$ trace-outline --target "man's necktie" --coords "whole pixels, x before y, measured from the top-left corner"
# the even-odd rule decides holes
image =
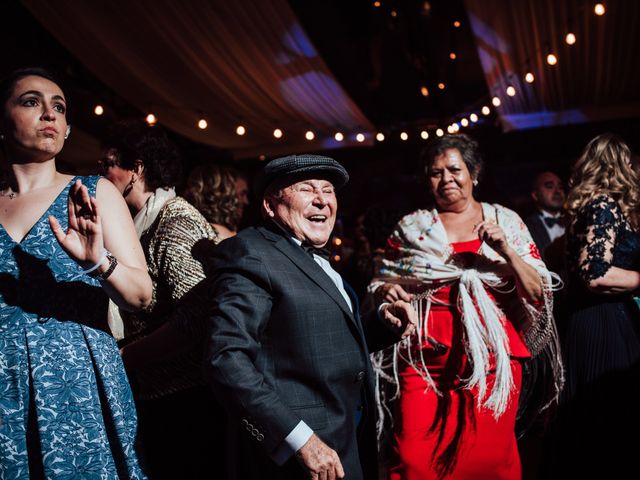
[[[543,219],[545,223],[549,228],[553,228],[556,224],[557,225],[563,226],[563,222],[561,217],[556,217],[558,218],[552,217],[543,217]]]
[[[301,246],[307,252],[313,257],[314,254],[319,256],[323,258],[328,261],[329,261],[330,257],[330,253],[329,249],[325,248],[318,248],[308,244],[303,243]]]

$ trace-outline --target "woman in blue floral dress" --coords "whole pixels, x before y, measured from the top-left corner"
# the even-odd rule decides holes
[[[124,309],[143,309],[151,300],[151,283],[146,271],[145,261],[128,210],[119,193],[109,182],[98,177],[73,177],[56,171],[55,159],[69,133],[64,94],[50,73],[40,69],[24,69],[14,73],[0,84],[0,137],[8,164],[6,179],[0,187],[0,479],[144,479],[134,448],[137,421],[133,400],[117,347],[107,328],[107,301],[109,297]]]

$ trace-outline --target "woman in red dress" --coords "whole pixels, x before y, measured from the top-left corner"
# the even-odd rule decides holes
[[[562,384],[562,373],[552,312],[552,275],[545,267],[526,227],[517,214],[501,206],[478,202],[472,195],[482,166],[476,142],[464,135],[442,137],[427,152],[425,168],[436,209],[418,211],[403,218],[390,238],[388,251],[379,278],[369,287],[379,301],[405,300],[414,302],[421,320],[416,334],[377,358],[374,362],[381,377],[396,386],[395,394],[389,395],[389,388],[381,388],[381,412],[388,406],[385,400],[396,399],[394,419],[394,457],[391,468],[391,480],[454,479],[520,479],[521,470],[515,432],[516,416],[522,383],[522,364],[533,357],[549,363],[553,388],[543,407],[555,400]]]

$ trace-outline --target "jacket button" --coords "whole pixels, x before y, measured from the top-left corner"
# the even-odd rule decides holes
[[[365,376],[365,372],[363,371],[361,371],[357,373],[356,378],[356,382],[359,382],[363,380]]]

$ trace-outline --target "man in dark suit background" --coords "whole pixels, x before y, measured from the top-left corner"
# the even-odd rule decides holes
[[[334,159],[312,155],[277,158],[266,165],[256,184],[256,191],[262,195],[264,226],[246,229],[220,244],[214,253],[212,274],[214,310],[211,321],[209,374],[214,391],[230,414],[231,424],[240,429],[234,478],[329,479],[377,479],[373,374],[368,351],[383,347],[411,333],[415,327],[415,313],[408,303],[400,301],[384,305],[361,322],[355,297],[320,251],[328,241],[335,223],[337,206],[335,191],[348,181],[347,171]]]
[[[553,242],[564,234],[565,228],[562,210],[565,199],[565,193],[563,184],[559,176],[552,172],[548,171],[544,171],[536,176],[532,185],[531,195],[536,207],[536,212],[526,217],[525,222],[540,253],[543,254],[545,249]]]

